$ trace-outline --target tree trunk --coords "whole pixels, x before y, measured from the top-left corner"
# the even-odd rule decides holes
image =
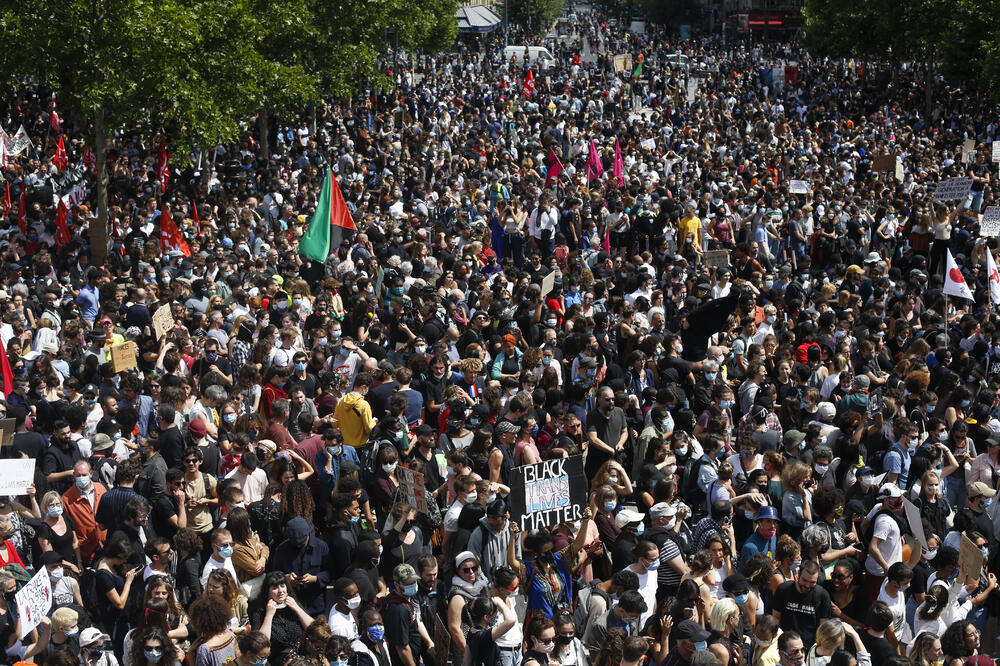
[[[98,107],[94,119],[94,149],[96,162],[97,176],[96,188],[97,194],[97,218],[91,221],[90,228],[90,260],[93,265],[101,266],[107,258],[108,230],[108,179],[106,159],[107,149],[107,134],[103,109]]]
[[[929,58],[926,63],[925,98],[925,117],[929,122],[931,119],[933,108],[933,94],[934,72],[932,61]]]
[[[266,164],[269,159],[269,154],[268,113],[267,109],[262,109],[258,114],[257,120],[258,138],[258,155]]]

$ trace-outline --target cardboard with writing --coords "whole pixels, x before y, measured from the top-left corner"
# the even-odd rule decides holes
[[[952,178],[938,183],[933,194],[933,201],[964,201],[968,196],[972,186],[973,182],[972,178],[960,177],[962,178]]]
[[[165,304],[158,308],[152,315],[152,319],[155,336],[159,340],[162,336],[171,331],[175,325],[171,309],[169,304]]]
[[[113,370],[115,373],[127,371],[133,368],[137,367],[137,356],[135,343],[131,341],[127,341],[111,347],[112,360]]]
[[[959,559],[959,568],[962,573],[974,579],[978,580],[982,572],[984,562],[984,558],[981,550],[963,533],[961,540]]]
[[[988,206],[985,210],[980,223],[980,230],[979,235],[985,237],[995,237],[1000,235],[1000,206]]]
[[[399,491],[401,499],[421,513],[427,514],[427,508],[426,497],[424,493],[425,483],[424,474],[399,466],[396,471],[399,482]]]
[[[524,531],[549,527],[560,523],[581,520],[588,500],[588,482],[584,473],[582,455],[568,458],[562,458],[514,468],[511,477],[511,515]]]

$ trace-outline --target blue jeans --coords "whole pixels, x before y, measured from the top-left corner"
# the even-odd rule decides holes
[[[511,650],[500,648],[500,662],[501,666],[521,666],[522,660],[522,653],[520,648],[509,649]]]
[[[946,489],[946,497],[949,503],[953,507],[964,507],[966,498],[966,481],[963,474],[960,478],[953,475],[945,478],[947,482]]]

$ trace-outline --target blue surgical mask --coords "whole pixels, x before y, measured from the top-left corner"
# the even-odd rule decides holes
[[[613,511],[616,507],[618,502],[614,501],[607,501],[604,503],[604,507],[606,511]]]
[[[726,455],[726,448],[722,448],[717,451],[715,455],[717,459],[724,459]]]
[[[316,343],[321,346],[325,346],[328,342],[328,338],[324,337],[323,337],[316,339]]]
[[[744,594],[735,595],[733,598],[736,603],[741,606],[747,602],[749,597],[749,593],[742,593]]]
[[[143,653],[146,660],[153,663],[159,663],[163,656],[164,652],[162,648],[157,648],[155,649],[144,649]]]
[[[91,481],[91,477],[88,475],[75,478],[75,483],[78,489],[84,490],[90,485]]]
[[[705,379],[709,382],[713,382],[715,381],[717,377],[717,373],[713,372],[711,373],[705,373]]]
[[[233,553],[233,545],[228,545],[220,548],[219,551],[219,555],[224,559],[228,559],[232,557]]]
[[[295,364],[295,368],[297,372],[302,372],[306,370],[307,364],[304,362],[300,362]]]
[[[227,413],[223,415],[223,419],[224,423],[232,425],[231,424],[235,423],[237,416],[235,413]]]
[[[63,512],[63,508],[60,506],[52,506],[48,508],[47,513],[50,517],[57,517],[61,516]]]
[[[640,536],[644,534],[644,525],[643,523],[639,523],[635,529],[635,534],[636,536]]]
[[[961,405],[962,407],[966,407],[970,405],[970,400],[968,399],[966,399],[961,401]]]
[[[360,516],[352,515],[351,515],[348,521],[352,524],[358,523],[360,519]]]
[[[720,408],[723,409],[730,409],[733,405],[734,400],[723,400],[721,401],[720,402]]]
[[[68,638],[77,635],[79,632],[79,625],[71,630],[68,630],[64,632]]]
[[[926,405],[925,408],[925,412],[928,414],[932,414],[935,410],[936,409],[936,405]]]
[[[416,582],[403,586],[403,594],[408,597],[416,595],[417,591],[418,591],[418,587]]]
[[[694,643],[694,646],[696,651],[703,650],[707,650],[707,642],[705,641],[698,641]]]
[[[263,657],[263,658],[251,662],[251,666],[266,666],[268,662],[268,658],[267,657]]]

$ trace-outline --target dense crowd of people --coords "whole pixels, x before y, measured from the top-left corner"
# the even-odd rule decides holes
[[[190,164],[159,170],[159,142],[132,131],[115,132],[109,157],[109,259],[90,264],[94,193],[71,209],[65,239],[51,198],[92,179],[83,127],[61,118],[69,167],[59,169],[54,134],[12,161],[4,173],[11,193],[1,243],[0,335],[11,367],[0,411],[16,428],[0,457],[35,459],[35,479],[25,496],[0,498],[0,640],[4,660],[54,665],[350,666],[639,666],[979,666],[993,663],[1000,531],[996,496],[1000,465],[1000,336],[989,294],[987,258],[997,241],[979,235],[980,215],[996,198],[990,147],[998,128],[993,101],[913,65],[818,60],[790,44],[630,33],[613,19],[580,11],[554,39],[515,37],[517,43],[549,47],[557,62],[549,67],[505,52],[495,37],[398,67],[395,89],[269,118],[268,159],[260,158],[249,118],[242,143],[193,155]],[[578,521],[527,530],[511,499],[515,467],[582,454],[589,492]],[[328,171],[333,173],[357,229],[320,264],[296,253]],[[28,85],[12,94],[0,123],[44,138],[53,129],[47,93]],[[17,591],[44,569],[51,584],[52,610],[32,629],[18,610]],[[960,175],[974,178],[967,201],[934,202],[936,184]],[[974,301],[944,295],[945,274],[969,285]],[[137,365],[121,369],[111,348],[134,343]],[[167,212],[187,242],[160,244]],[[424,482],[412,497],[401,485],[413,472]],[[166,305],[173,319],[162,331],[153,318]],[[875,170],[884,154],[896,168]]]

